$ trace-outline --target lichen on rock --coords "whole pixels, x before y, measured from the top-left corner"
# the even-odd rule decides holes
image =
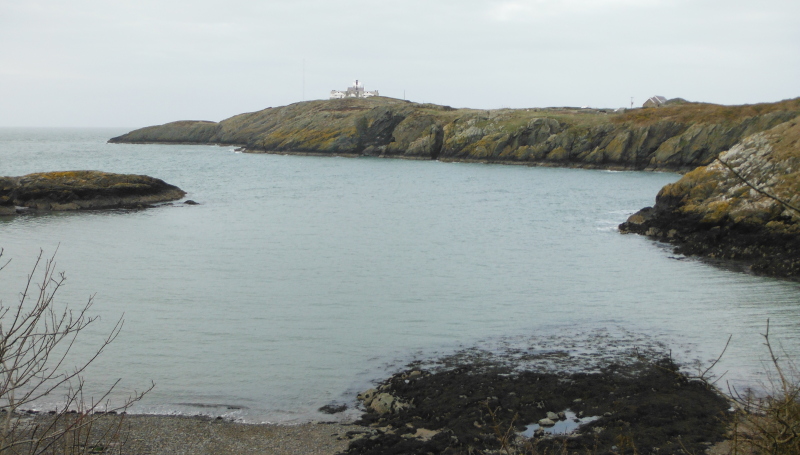
[[[118,208],[136,208],[147,207],[153,204],[180,199],[186,195],[184,191],[159,179],[141,175],[107,173],[98,171],[61,171],[29,174],[21,177],[0,177],[0,215],[12,215],[18,213],[17,206],[27,210],[48,211],[64,211]]]
[[[800,119],[796,118],[766,131],[750,135],[723,153],[712,163],[687,173],[678,182],[665,186],[659,193],[654,207],[644,209],[631,216],[620,228],[624,232],[645,234],[677,245],[677,252],[714,258],[744,261],[753,272],[786,277],[800,277]]]
[[[800,115],[800,99],[758,105],[724,106],[700,103],[674,104],[657,109],[620,112],[608,109],[548,108],[479,110],[475,109],[459,109],[381,97],[346,99],[302,102],[235,116],[220,122],[181,121],[139,129],[109,140],[126,143],[187,143],[237,145],[250,152],[283,153],[352,156],[362,155],[404,158],[568,166],[574,167],[686,171],[711,162],[717,155],[748,135],[768,129]]]

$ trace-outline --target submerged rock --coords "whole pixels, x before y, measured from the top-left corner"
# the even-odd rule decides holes
[[[155,203],[170,201],[182,198],[186,193],[177,187],[166,183],[162,180],[142,175],[116,174],[97,171],[65,171],[28,174],[20,177],[0,177],[0,215],[11,215],[27,210],[48,211],[72,211],[77,210],[148,207]]]

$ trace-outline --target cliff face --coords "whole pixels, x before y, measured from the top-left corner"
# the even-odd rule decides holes
[[[63,211],[89,209],[132,208],[145,207],[154,203],[176,200],[182,198],[186,193],[177,187],[151,177],[139,175],[115,174],[96,171],[66,171],[29,174],[21,177],[0,177],[0,215],[12,215],[17,213],[16,207],[23,207],[30,210],[46,210]]]
[[[618,113],[608,110],[565,108],[480,110],[452,108],[379,97],[364,99],[348,99],[306,102],[239,115],[219,122],[182,121],[144,128],[113,138],[109,142],[227,144],[241,146],[252,152],[305,153],[332,155],[368,155],[375,156],[599,168],[666,170],[686,171],[711,162],[716,156],[750,134],[766,130],[800,115],[800,99],[768,104],[740,106],[725,106],[691,103]]]
[[[675,244],[678,252],[715,258],[741,260],[757,273],[800,278],[800,126],[800,98],[771,104],[735,106],[684,103],[618,113],[608,110],[565,108],[480,110],[452,108],[377,97],[373,98],[305,102],[236,116],[221,122],[178,122],[135,130],[110,142],[143,142],[225,144],[244,146],[249,152],[306,153],[328,155],[356,155],[614,169],[689,171],[680,181],[661,190],[653,208],[642,209],[619,227],[624,232],[635,232]]]
[[[789,277],[800,277],[800,119],[794,119],[766,131],[749,136],[722,154],[712,163],[689,172],[676,183],[666,186],[657,194],[655,207],[646,208],[631,216],[620,228],[624,232],[640,233],[675,244],[679,253],[700,255],[713,258],[742,260],[755,273]]]

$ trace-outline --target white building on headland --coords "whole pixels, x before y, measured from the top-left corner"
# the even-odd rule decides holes
[[[643,108],[659,107],[663,105],[667,102],[667,99],[663,96],[653,96],[643,103]]]
[[[330,95],[330,99],[355,98],[365,98],[375,96],[379,96],[378,90],[372,91],[365,91],[363,84],[356,80],[352,87],[348,87],[346,91],[332,90]]]

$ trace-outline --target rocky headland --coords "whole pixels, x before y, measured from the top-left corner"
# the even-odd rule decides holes
[[[641,210],[620,225],[620,231],[642,234],[676,245],[676,252],[728,261],[733,260],[754,273],[791,278],[800,278],[800,119],[796,118],[763,132],[749,136],[718,156],[713,162],[685,174],[678,182],[665,186],[657,195],[655,205]]]
[[[382,97],[346,99],[303,102],[235,116],[220,122],[198,121],[181,121],[139,129],[111,139],[111,143],[176,143],[236,145],[252,152],[353,156],[361,155],[415,159],[429,159],[593,168],[684,171],[708,164],[718,155],[749,135],[766,130],[800,115],[800,99],[758,105],[724,106],[701,103],[674,103],[659,108],[627,110],[564,108],[479,110],[417,103]]]
[[[68,171],[64,172],[54,172],[36,173],[18,177],[0,177],[0,215],[12,215],[27,211],[61,211],[130,208],[144,208],[156,203],[171,201],[184,197],[186,193],[177,187],[155,178],[141,175],[117,174],[94,171]]]
[[[732,260],[755,273],[794,278],[800,277],[800,232],[797,208],[800,204],[797,170],[800,157],[797,121],[800,114],[800,98],[773,103],[727,106],[679,101],[656,108],[627,110],[563,108],[476,110],[417,103],[381,97],[304,102],[235,116],[220,122],[182,121],[139,129],[109,140],[120,143],[182,143],[235,145],[254,153],[282,153],[349,156],[362,156],[606,169],[655,170],[687,173],[678,183],[664,187],[657,197],[655,207],[643,209],[620,226],[621,231],[642,234],[677,245],[679,253],[728,261]]]

